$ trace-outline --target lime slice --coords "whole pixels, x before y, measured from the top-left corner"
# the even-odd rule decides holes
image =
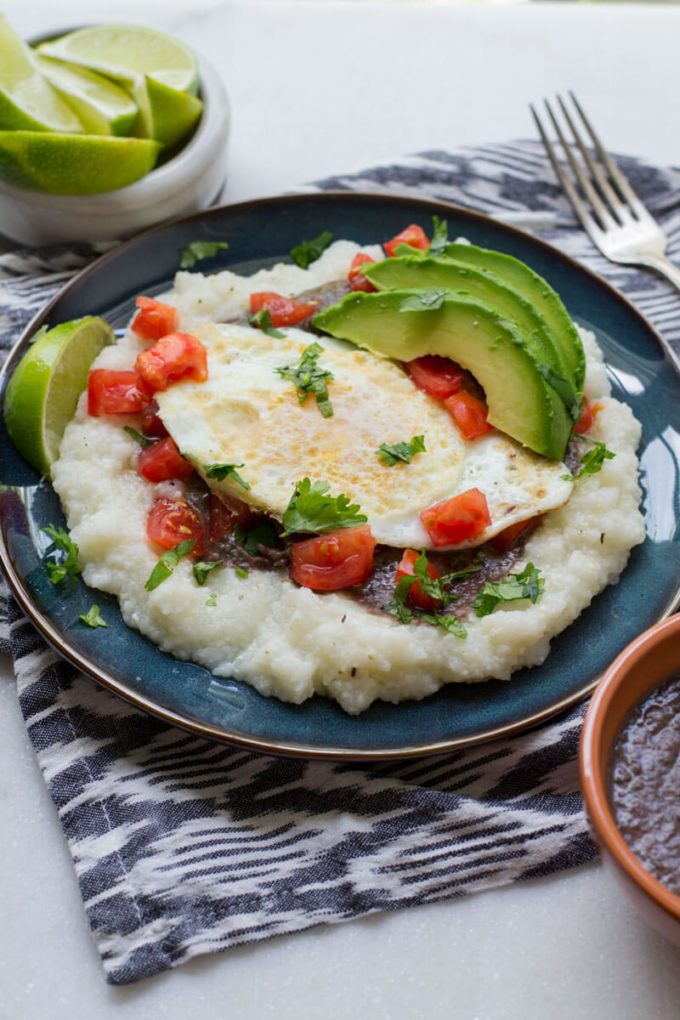
[[[196,93],[198,86],[198,70],[196,58],[190,49],[177,39],[163,32],[137,25],[94,25],[70,33],[57,39],[41,44],[39,51],[48,56],[84,66],[131,86],[137,77],[147,75],[172,89]]]
[[[139,108],[140,116],[135,126],[133,133],[140,137],[153,139],[168,147],[173,146],[189,133],[201,116],[203,105],[200,99],[186,92],[179,91],[164,84],[149,76],[139,78],[132,88],[131,92]]]
[[[149,139],[23,131],[0,131],[0,177],[17,186],[53,194],[78,195],[93,194],[122,188],[141,178],[153,168],[161,147],[159,143]]]
[[[51,465],[57,457],[64,430],[73,416],[80,393],[86,388],[90,364],[105,345],[115,342],[113,330],[102,318],[86,317],[59,325],[39,336],[20,360],[13,372],[5,393],[4,416],[8,434],[20,454],[42,474],[49,476]]]
[[[137,105],[128,93],[115,83],[85,68],[35,54],[33,61],[36,68],[58,92],[79,118],[88,133],[119,136],[130,134],[138,112]]]
[[[0,127],[12,130],[79,132],[85,130],[77,116],[52,87],[34,68],[29,49],[11,28],[4,17],[0,14]]]

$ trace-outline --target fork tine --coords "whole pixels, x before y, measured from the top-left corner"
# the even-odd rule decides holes
[[[625,176],[616,164],[602,144],[574,93],[570,90],[569,95],[581,119],[589,134],[593,144],[603,165],[622,196],[630,205],[638,219],[650,219],[651,215],[636,194]]]

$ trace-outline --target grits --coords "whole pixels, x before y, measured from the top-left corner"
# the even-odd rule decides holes
[[[487,617],[467,616],[465,640],[427,624],[403,625],[387,614],[373,613],[343,592],[318,594],[274,572],[254,571],[240,578],[232,568],[212,572],[204,588],[195,583],[189,558],[183,559],[164,583],[149,593],[143,587],[159,557],[146,538],[146,518],[154,497],[171,492],[175,483],[151,484],[137,473],[138,446],[121,427],[136,420],[131,416],[89,417],[84,396],[63,438],[59,460],[53,467],[54,486],[63,503],[72,537],[78,544],[85,583],[117,595],[124,620],[173,655],[202,664],[215,673],[247,681],[262,694],[298,704],[316,693],[335,698],[348,713],[360,713],[377,698],[393,702],[426,697],[446,683],[506,679],[520,667],[540,664],[549,653],[550,639],[566,628],[604,587],[617,581],[632,547],[644,539],[635,453],[641,428],[628,407],[611,398],[603,359],[592,334],[582,333],[588,366],[584,395],[602,405],[589,436],[605,443],[617,456],[604,462],[600,472],[575,481],[569,502],[546,515],[530,536],[516,570],[533,561],[545,578],[545,592],[538,603],[516,602],[501,605]],[[345,276],[358,245],[337,241],[307,270],[284,264],[243,279],[227,271],[209,278],[197,273],[178,273],[173,291],[160,298],[178,308],[181,330],[190,331],[200,323],[215,322],[241,314],[252,291],[267,290],[290,296]],[[99,368],[129,369],[143,344],[129,330],[116,346],[104,348],[94,365]],[[215,606],[206,606],[207,595],[215,593]]]

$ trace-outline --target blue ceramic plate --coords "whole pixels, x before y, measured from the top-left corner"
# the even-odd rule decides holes
[[[604,669],[630,640],[677,606],[680,574],[678,457],[680,437],[673,425],[680,405],[680,384],[659,346],[654,331],[630,304],[604,282],[548,246],[519,231],[472,212],[439,203],[404,198],[343,192],[285,197],[208,210],[151,231],[115,249],[75,277],[29,327],[31,335],[44,323],[50,326],[87,314],[101,315],[120,328],[130,319],[138,293],[154,294],[168,287],[178,266],[180,252],[192,241],[228,240],[229,248],[199,267],[205,272],[228,268],[247,273],[289,257],[291,247],[326,230],[361,243],[373,243],[392,236],[412,221],[430,230],[433,213],[448,220],[450,236],[464,235],[479,245],[504,251],[526,261],[558,290],[575,320],[595,331],[610,366],[615,395],[629,402],[643,426],[641,461],[648,538],[634,550],[620,583],[605,590],[570,628],[555,640],[543,666],[517,672],[510,683],[449,686],[425,701],[374,705],[357,719],[347,716],[335,703],[317,697],[298,707],[263,698],[245,683],[215,678],[204,668],[173,659],[122,622],[115,600],[80,583],[57,593],[40,562],[49,539],[40,531],[48,522],[65,523],[53,489],[20,459],[3,432],[0,436],[0,559],[20,603],[51,644],[88,674],[139,707],[200,734],[261,751],[327,757],[374,758],[431,753],[486,740],[528,727],[585,697]],[[77,621],[94,600],[104,608],[109,630],[90,630]],[[25,335],[7,363],[10,371],[29,342]]]

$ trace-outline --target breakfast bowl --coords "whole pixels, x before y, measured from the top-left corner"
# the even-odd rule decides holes
[[[677,784],[674,797],[669,804],[668,789],[678,765],[678,713],[672,707],[680,701],[680,616],[674,615],[643,632],[618,656],[604,674],[587,711],[580,746],[581,781],[587,817],[606,866],[610,868],[641,916],[665,938],[680,947],[680,856],[671,856],[677,839]]]
[[[172,218],[207,208],[218,199],[226,178],[226,146],[230,124],[230,111],[226,91],[220,76],[200,57],[199,62],[199,95],[204,105],[200,121],[190,138],[170,157],[139,179],[124,187],[92,194],[54,194],[20,187],[0,178],[0,233],[19,244],[38,246],[69,242],[93,242],[119,240]]]

